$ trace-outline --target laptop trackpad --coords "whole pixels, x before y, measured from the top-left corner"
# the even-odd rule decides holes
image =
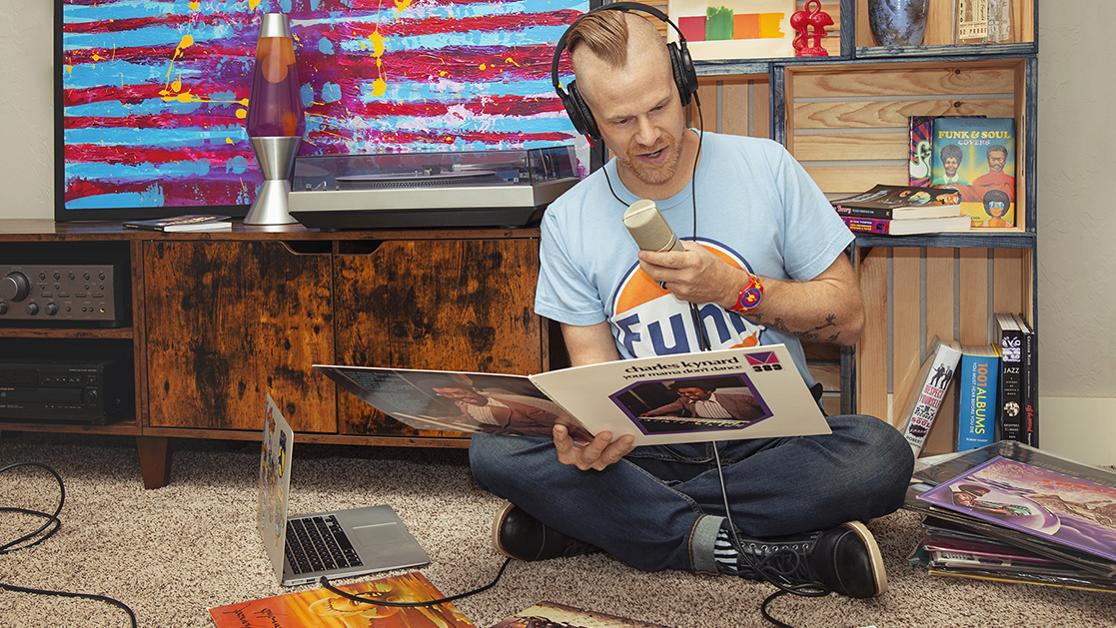
[[[408,531],[400,524],[392,522],[389,523],[355,526],[350,530],[350,534],[355,537],[352,541],[359,546],[370,546],[395,545],[406,542],[412,538]]]

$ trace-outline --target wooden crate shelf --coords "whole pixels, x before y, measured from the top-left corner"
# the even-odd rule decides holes
[[[868,248],[880,246],[895,247],[911,247],[1000,248],[1013,249],[1032,248],[1035,244],[1035,235],[1031,232],[1013,232],[1007,233],[989,234],[991,233],[973,234],[956,233],[901,236],[883,236],[864,234],[856,234],[855,247]]]
[[[877,184],[906,185],[909,144],[907,125],[909,116],[974,115],[1015,118],[1016,140],[1016,224],[1014,228],[980,231],[989,236],[1024,234],[1033,223],[1032,210],[1034,195],[1028,167],[1033,160],[1032,108],[1026,104],[1035,67],[1027,57],[976,58],[898,61],[860,61],[786,66],[778,86],[783,95],[777,105],[785,145],[829,197],[860,193]]]
[[[961,345],[983,345],[994,341],[992,323],[994,313],[1019,313],[1034,323],[1034,250],[1030,248],[989,248],[889,247],[857,250],[855,259],[866,309],[865,331],[856,350],[856,403],[858,411],[896,423],[921,362],[927,357],[933,338],[956,339]],[[952,450],[956,400],[951,387],[928,443],[926,453],[940,453]]]
[[[1020,47],[1029,52],[1035,52],[1037,4],[1036,0],[1012,0],[1012,41],[1000,44],[956,45],[955,36],[955,20],[956,0],[930,0],[927,23],[922,50],[935,50],[948,55],[950,50],[973,50],[973,54],[991,54],[1011,48]],[[855,38],[856,56],[860,57],[884,53],[892,48],[878,46],[871,31],[868,15],[868,0],[855,0]]]

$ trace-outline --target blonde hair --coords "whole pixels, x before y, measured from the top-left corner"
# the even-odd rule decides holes
[[[583,44],[597,57],[614,67],[622,67],[626,65],[629,34],[624,11],[599,11],[582,14],[570,27],[567,35],[566,48],[571,56]]]

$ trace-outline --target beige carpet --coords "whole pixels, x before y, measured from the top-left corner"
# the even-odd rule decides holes
[[[8,433],[0,437],[0,466],[19,460],[52,464],[66,479],[67,499],[61,532],[42,546],[0,557],[0,581],[26,586],[95,592],[123,599],[135,609],[142,626],[210,626],[207,608],[280,593],[255,532],[255,477],[258,461],[255,444],[184,441],[175,448],[171,485],[151,492],[142,489],[134,446],[126,439]],[[464,451],[414,450],[302,446],[295,451],[291,508],[296,512],[384,503],[394,506],[435,561],[422,571],[447,595],[487,583],[503,560],[489,546],[489,521],[501,502],[477,489],[469,477]],[[1015,585],[972,583],[930,577],[905,565],[904,558],[918,538],[917,518],[901,512],[872,523],[888,564],[892,591],[880,600],[866,602],[840,598],[779,600],[774,606],[775,615],[797,626],[1116,626],[1116,596]],[[513,563],[496,589],[459,602],[459,607],[482,627],[537,601],[548,600],[668,625],[715,627],[764,625],[756,609],[770,587],[733,578],[673,572],[646,575],[600,555],[530,564]],[[0,626],[126,626],[126,618],[120,610],[97,602],[65,600],[0,591]],[[51,510],[56,498],[54,482],[44,472],[19,470],[0,475],[0,504]],[[34,523],[29,519],[0,513],[0,539],[7,541]]]

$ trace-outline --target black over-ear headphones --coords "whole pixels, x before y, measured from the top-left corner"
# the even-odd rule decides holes
[[[634,10],[646,13],[655,17],[672,27],[678,35],[679,40],[677,44],[673,42],[667,44],[667,50],[671,65],[673,78],[679,92],[682,106],[687,106],[696,94],[698,86],[697,74],[690,56],[685,38],[679,28],[659,9],[644,4],[632,2],[616,2],[593,9],[590,13],[612,10],[626,12]],[[561,54],[565,48],[569,29],[558,40],[553,58],[551,72],[553,85],[577,131],[598,141],[602,138],[599,129],[591,111],[577,89],[576,80],[570,83],[567,90],[563,90],[559,81],[559,63]]]

